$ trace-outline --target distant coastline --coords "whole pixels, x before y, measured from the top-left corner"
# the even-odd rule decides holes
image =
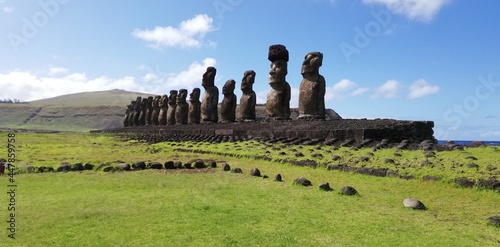
[[[468,146],[470,146],[473,141],[455,140],[450,140],[452,141],[459,145]],[[500,146],[500,141],[482,141],[485,145],[492,146]],[[438,144],[443,145],[441,144],[445,144],[448,140],[438,140]]]

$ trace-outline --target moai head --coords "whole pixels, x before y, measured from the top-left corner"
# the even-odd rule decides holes
[[[140,104],[142,101],[142,97],[139,96],[137,97],[135,102]]]
[[[249,70],[244,72],[244,76],[242,80],[241,86],[241,90],[244,92],[251,92],[253,89],[253,85],[255,80],[255,76],[256,74],[253,70]]]
[[[287,63],[289,59],[289,55],[288,51],[285,46],[277,44],[279,45],[271,45],[269,48],[268,58],[271,62],[271,67],[268,80],[270,84],[276,83],[285,82],[285,78],[287,74]]]
[[[231,80],[227,80],[223,87],[222,92],[225,95],[230,95],[234,94],[235,86],[236,83],[235,80],[229,79]]]
[[[153,96],[149,96],[147,99],[149,105],[151,105],[153,101],[154,97]]]
[[[177,96],[178,93],[177,90],[172,90],[171,89],[170,94],[168,97],[168,103],[169,105],[174,104],[174,105],[176,104]]]
[[[303,62],[302,67],[301,73],[303,74],[310,73],[315,74],[319,74],[319,68],[322,66],[323,54],[319,52],[311,52],[306,55]]]
[[[200,88],[195,88],[192,91],[191,95],[190,93],[190,101],[193,102],[197,102],[199,101],[200,93]]]
[[[207,67],[206,71],[203,75],[202,82],[202,86],[206,88],[207,87],[213,87],[214,85],[214,81],[216,74],[216,68],[214,67]]]
[[[178,94],[177,97],[177,101],[178,105],[180,103],[185,103],[186,101],[187,96],[188,92],[186,89],[180,89]]]

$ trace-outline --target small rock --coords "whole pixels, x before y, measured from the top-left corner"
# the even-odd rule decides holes
[[[200,160],[196,160],[194,163],[194,168],[200,169],[205,168],[207,167],[204,162],[205,161]]]
[[[146,169],[146,163],[144,161],[140,161],[135,163],[132,165],[132,168],[134,168],[134,170],[142,170]]]
[[[223,171],[230,171],[231,169],[230,165],[226,163],[223,163],[222,167]]]
[[[311,181],[303,177],[300,177],[294,180],[295,185],[296,184],[299,184],[305,186],[312,186],[312,185]]]
[[[153,169],[163,169],[163,164],[156,162],[151,162],[149,165],[150,168]]]
[[[357,190],[354,188],[350,186],[345,186],[341,189],[340,193],[343,195],[354,195],[358,194]]]
[[[492,216],[486,219],[488,220],[488,221],[495,226],[500,227],[500,216]]]
[[[341,159],[341,156],[337,155],[334,155],[332,158],[333,161],[336,161]]]
[[[240,168],[234,168],[230,171],[233,173],[242,173],[242,169]]]
[[[406,208],[408,208],[420,210],[425,210],[426,208],[426,206],[420,201],[416,199],[412,198],[408,198],[404,200],[403,203]]]
[[[258,168],[254,168],[250,171],[250,175],[253,176],[255,176],[260,177],[261,175],[260,170]]]
[[[325,191],[329,191],[333,190],[330,186],[328,182],[324,183],[321,183],[319,186],[320,189]]]
[[[282,178],[281,174],[277,174],[275,177],[275,181],[282,182]]]
[[[263,175],[262,178],[265,179],[269,178],[269,176],[265,175]]]
[[[217,165],[216,161],[209,161],[208,164],[211,168],[216,168],[217,166]]]
[[[125,163],[120,163],[116,165],[116,169],[125,171],[129,171],[131,167],[129,164]]]
[[[175,165],[173,161],[166,161],[164,164],[165,169],[176,169]]]

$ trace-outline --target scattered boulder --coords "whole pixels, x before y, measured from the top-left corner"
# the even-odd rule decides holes
[[[324,183],[321,183],[319,186],[320,189],[324,191],[329,191],[333,190],[330,186],[328,182]]]
[[[194,168],[200,169],[204,168],[208,167],[207,166],[203,160],[196,160],[194,163]]]
[[[311,181],[303,177],[298,177],[300,178],[296,178],[294,181],[295,184],[303,185],[304,186],[312,186],[312,185]]]
[[[386,158],[385,161],[386,164],[395,164],[395,161],[394,160],[390,158]]]
[[[82,171],[84,170],[83,167],[82,163],[76,163],[72,165],[71,166],[71,170],[74,171]]]
[[[86,170],[93,170],[95,166],[94,165],[89,163],[85,163],[83,166],[83,169]]]
[[[349,195],[349,196],[353,195],[357,195],[358,193],[358,191],[354,188],[350,186],[345,186],[341,188],[340,194],[345,195]]]
[[[117,170],[129,171],[131,168],[131,166],[129,164],[125,163],[120,163],[116,165],[115,166]]]
[[[223,163],[222,167],[223,171],[230,171],[231,169],[230,165],[226,163]]]
[[[101,170],[104,172],[114,172],[116,170],[115,167],[113,167],[109,165],[107,166],[106,166]]]
[[[470,145],[470,147],[474,147],[472,148],[486,146],[486,144],[484,142],[480,141],[473,141]]]
[[[133,169],[136,170],[142,170],[146,169],[146,163],[144,161],[141,161],[134,163],[132,166]]]
[[[163,169],[163,165],[161,163],[155,162],[153,162],[149,164],[150,169]]]
[[[106,167],[111,166],[108,164],[102,163],[98,165],[96,169],[99,171],[104,169]]]
[[[478,169],[479,167],[480,166],[474,163],[469,163],[471,164],[467,164],[466,167],[471,168]]]
[[[66,172],[71,170],[71,164],[69,163],[61,163],[59,167],[57,168],[57,172]]]
[[[282,178],[281,174],[277,174],[275,177],[275,181],[282,182]]]
[[[269,176],[265,175],[263,175],[262,178],[265,179],[269,178]]]
[[[217,166],[217,165],[216,161],[212,161],[214,160],[208,162],[208,166],[212,168],[216,168]]]
[[[467,188],[471,188],[475,185],[475,181],[471,180],[465,177],[460,177],[455,179],[455,183],[456,183],[462,187]]]
[[[500,227],[500,216],[492,216],[486,219],[490,222],[489,223],[497,227]]]
[[[176,169],[175,165],[173,161],[166,161],[164,164],[165,169]]]
[[[304,157],[304,154],[301,152],[296,152],[293,154],[297,157]]]
[[[187,162],[183,164],[184,168],[188,169],[192,169],[192,163],[191,162]]]
[[[260,177],[261,175],[260,170],[258,168],[254,168],[250,171],[250,175],[253,176],[255,176]]]
[[[403,201],[404,207],[413,209],[418,210],[426,210],[426,206],[420,201],[416,199],[412,198],[408,198]]]
[[[341,159],[341,156],[337,155],[334,155],[332,158],[333,161],[337,161]]]
[[[242,169],[240,168],[234,168],[230,171],[233,173],[243,173]]]
[[[183,169],[184,167],[182,162],[180,161],[176,161],[175,160],[174,165],[177,169]]]

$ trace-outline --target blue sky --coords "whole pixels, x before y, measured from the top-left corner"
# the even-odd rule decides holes
[[[269,45],[284,44],[290,52],[287,80],[292,87],[291,107],[297,107],[301,63],[308,52],[319,51],[325,55],[320,72],[327,81],[326,107],[333,109],[345,118],[390,118],[412,120],[430,120],[435,122],[435,135],[438,139],[487,140],[500,140],[500,33],[498,28],[500,1],[440,0],[201,0],[144,1],[47,0],[31,1],[0,0],[0,98],[18,98],[24,100],[32,100],[85,91],[97,91],[117,88],[154,94],[164,94],[173,89],[201,87],[201,77],[207,66],[217,67],[216,86],[221,87],[227,79],[237,80],[236,96],[242,95],[239,86],[245,70],[253,69],[256,73],[255,89],[260,103],[264,103],[269,89],[267,78],[270,62],[266,59]]]

